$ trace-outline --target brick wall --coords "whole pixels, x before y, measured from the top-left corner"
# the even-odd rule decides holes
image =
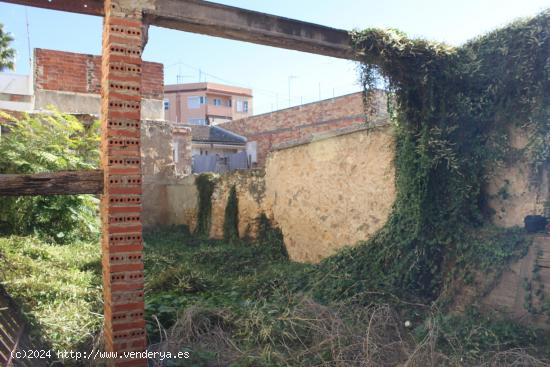
[[[221,127],[247,137],[248,141],[257,141],[257,152],[258,166],[264,166],[267,154],[273,146],[292,141],[306,139],[313,134],[330,130],[337,129],[365,122],[362,93],[356,93],[295,107],[233,121],[218,125]],[[377,120],[385,121],[387,117],[385,111],[385,102],[383,96],[379,95],[377,102],[379,106]]]
[[[100,94],[101,88],[101,57],[98,56],[43,49],[36,48],[34,52],[35,68],[34,66],[35,89],[95,94]],[[163,65],[159,63],[148,62],[144,62],[141,84],[142,96],[149,99],[163,99],[163,88],[164,82]]]

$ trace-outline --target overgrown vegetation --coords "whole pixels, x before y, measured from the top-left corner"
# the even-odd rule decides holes
[[[211,214],[212,204],[211,199],[215,186],[215,180],[212,174],[204,173],[206,174],[201,174],[196,178],[195,182],[198,192],[198,204],[197,225],[195,229],[195,234],[201,236],[207,236],[210,230]]]
[[[235,186],[232,186],[228,197],[224,215],[224,226],[223,228],[224,240],[232,243],[238,240],[239,236],[238,229],[238,200]]]
[[[171,361],[168,365],[193,366],[343,366],[392,366],[397,364],[451,366],[475,365],[506,366],[526,360],[529,366],[544,366],[540,358],[547,357],[548,333],[525,327],[494,315],[480,314],[476,307],[470,307],[465,314],[447,315],[434,307],[402,301],[388,293],[385,303],[374,290],[370,295],[372,302],[360,304],[353,302],[319,302],[311,292],[304,291],[311,282],[310,276],[315,266],[290,262],[285,254],[281,234],[264,218],[262,222],[263,230],[257,243],[228,242],[191,236],[186,228],[174,227],[145,233],[146,312],[148,335],[152,349],[190,352],[190,360]],[[24,312],[52,346],[66,349],[91,348],[88,343],[101,329],[101,268],[98,244],[55,245],[44,243],[34,238],[13,236],[0,239],[1,280],[12,296],[23,305]],[[485,252],[494,261],[506,261],[499,249],[494,249],[488,244]]]
[[[93,339],[102,327],[102,297],[100,247],[97,243],[76,242],[63,245],[47,243],[33,236],[22,237],[16,236],[0,237],[0,280],[8,292],[21,306],[23,312],[34,329],[35,336],[42,338],[55,349],[77,350],[83,347]]]
[[[54,111],[50,114],[24,115],[19,119],[0,111],[0,126],[7,130],[0,139],[0,174],[19,174],[90,169],[97,168],[99,157],[99,122],[86,126],[73,116]],[[70,243],[76,240],[90,240],[97,239],[99,235],[98,199],[91,195],[64,195],[56,196],[0,197],[0,233],[23,235],[33,234],[47,242]]]
[[[466,365],[505,366],[521,362],[531,366],[545,365],[540,358],[548,357],[545,345],[550,341],[548,333],[523,326],[495,315],[479,312],[477,307],[471,305],[464,314],[446,315],[436,307],[403,301],[388,292],[384,303],[380,291],[371,291],[369,295],[372,302],[359,304],[349,300],[355,297],[347,293],[348,301],[319,302],[313,293],[304,291],[311,282],[310,276],[317,266],[289,262],[281,249],[280,235],[265,222],[267,230],[257,243],[233,243],[189,237],[183,229],[174,229],[146,234],[146,262],[148,335],[153,338],[154,349],[191,352],[191,359],[174,365],[189,366],[360,366],[391,366],[407,364],[413,366],[462,366]],[[487,244],[485,252],[492,261],[506,261],[505,254]],[[363,301],[366,294],[358,294]],[[337,274],[324,274],[329,278]]]
[[[397,145],[395,158],[397,198],[387,225],[365,244],[324,261],[317,272],[322,279],[316,285],[323,297],[343,298],[371,289],[392,289],[405,297],[432,300],[438,297],[444,283],[444,265],[457,251],[477,251],[476,246],[488,241],[469,242],[470,234],[486,225],[485,208],[487,178],[495,167],[502,164],[509,148],[508,126],[513,125],[531,130],[533,137],[526,153],[535,172],[549,160],[550,126],[550,12],[546,11],[535,18],[518,22],[472,41],[458,48],[423,40],[411,40],[399,31],[372,29],[354,33],[355,49],[363,55],[362,80],[366,90],[367,103],[373,87],[383,83],[389,91]],[[507,236],[501,236],[503,242],[509,241]],[[337,274],[329,278],[323,274]]]

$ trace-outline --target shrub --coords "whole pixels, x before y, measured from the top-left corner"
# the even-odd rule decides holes
[[[71,115],[54,111],[49,114],[25,115],[19,119],[0,111],[0,124],[7,132],[0,138],[0,174],[18,174],[48,172],[64,170],[81,170],[97,168],[99,159],[99,149],[98,121],[86,126]],[[90,239],[97,238],[99,225],[97,214],[98,199],[90,195],[68,195],[61,196],[0,197],[0,233],[24,235],[34,233],[44,240],[66,243],[76,239]]]

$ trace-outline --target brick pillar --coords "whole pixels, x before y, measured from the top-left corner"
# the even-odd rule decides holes
[[[101,200],[103,281],[104,289],[104,313],[105,317],[104,332],[106,350],[115,352],[134,351],[144,351],[146,347],[144,312],[143,267],[141,209],[140,127],[142,48],[142,32],[141,9],[131,10],[120,8],[125,3],[132,3],[124,0],[105,0],[105,17],[104,22],[102,63],[101,164],[104,171],[104,193]],[[109,363],[116,366],[146,366],[146,360],[137,359],[124,361],[120,359]]]

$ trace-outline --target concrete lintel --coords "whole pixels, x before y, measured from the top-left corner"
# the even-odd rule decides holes
[[[348,31],[235,7],[199,0],[129,0],[123,3],[143,11],[144,23],[167,28],[248,42],[346,59],[358,59],[351,48],[351,38]],[[52,1],[44,0],[0,0],[4,2],[99,16],[104,16],[103,0],[56,0]]]

